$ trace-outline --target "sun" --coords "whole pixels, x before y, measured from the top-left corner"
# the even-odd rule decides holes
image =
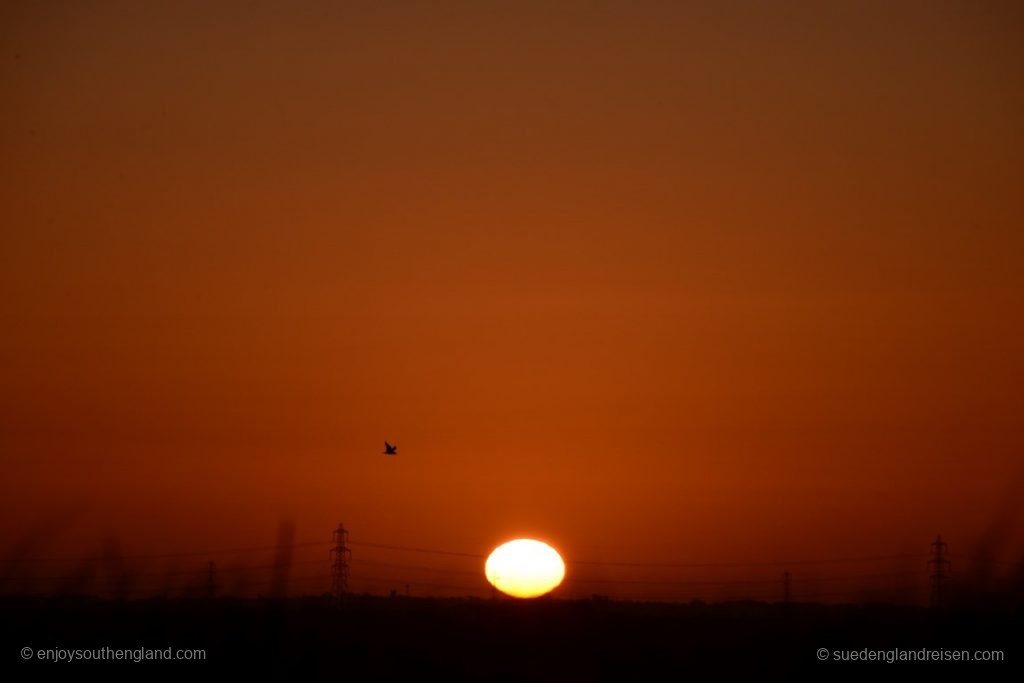
[[[503,544],[494,549],[488,557],[485,564],[485,574],[487,579],[495,588],[511,596],[521,598],[533,598],[549,592],[561,583],[565,574],[565,565],[559,553],[548,544],[532,539],[518,539]]]

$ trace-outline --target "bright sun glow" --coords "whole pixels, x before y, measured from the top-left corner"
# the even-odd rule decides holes
[[[565,574],[565,564],[556,550],[543,542],[530,539],[518,539],[499,546],[490,554],[485,564],[485,574],[488,581],[499,590],[514,597],[529,598],[540,596],[552,590],[562,582]]]

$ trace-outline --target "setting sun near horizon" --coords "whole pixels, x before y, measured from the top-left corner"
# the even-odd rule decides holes
[[[519,598],[534,598],[548,593],[562,583],[565,575],[565,564],[559,553],[548,544],[532,539],[518,539],[503,544],[492,551],[485,564],[485,574],[489,582],[497,589],[508,595]]]

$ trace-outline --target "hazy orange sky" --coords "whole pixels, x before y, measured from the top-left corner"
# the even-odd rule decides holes
[[[518,2],[187,2],[5,3],[0,11],[0,87],[3,92],[0,245],[0,550],[72,504],[74,522],[30,547],[31,554],[89,552],[114,534],[128,553],[268,543],[280,518],[294,519],[299,539],[324,538],[343,520],[355,538],[481,553],[514,534],[546,537],[570,557],[651,561],[748,560],[923,551],[938,531],[965,552],[985,533],[1021,464],[1024,369],[1024,138],[1024,12],[1016,2]],[[400,445],[394,460],[380,455],[384,438]]]

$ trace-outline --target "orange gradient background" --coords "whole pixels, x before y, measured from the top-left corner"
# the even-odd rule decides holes
[[[127,553],[272,543],[279,519],[295,520],[297,539],[325,539],[340,519],[357,539],[483,553],[505,537],[549,538],[567,560],[746,561],[923,552],[938,531],[965,553],[1007,518],[1022,453],[1024,186],[1024,17],[1017,3],[442,2],[152,3],[6,4],[0,12],[3,162],[0,180],[0,545],[33,555],[90,553],[113,536]],[[384,438],[400,446],[396,459],[380,455]]]

